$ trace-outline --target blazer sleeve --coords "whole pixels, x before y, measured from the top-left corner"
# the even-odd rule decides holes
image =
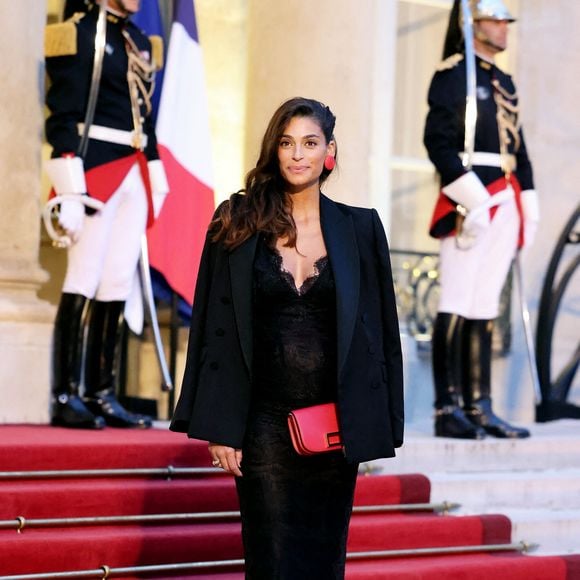
[[[198,373],[204,337],[206,316],[213,269],[212,265],[215,259],[216,244],[209,241],[209,232],[206,237],[199,268],[194,297],[187,352],[186,365],[179,398],[169,427],[171,431],[187,433],[197,392],[198,382]]]
[[[387,376],[389,392],[390,417],[392,428],[394,447],[402,447],[404,434],[404,398],[402,353],[392,271],[390,260],[388,243],[381,220],[377,212],[373,208],[372,212],[375,246],[375,251],[379,272],[382,318],[384,354],[387,367]]]

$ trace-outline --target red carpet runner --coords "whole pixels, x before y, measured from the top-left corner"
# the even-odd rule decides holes
[[[0,576],[96,569],[106,565],[111,568],[243,558],[239,520],[231,517],[200,522],[172,520],[155,523],[26,527],[19,534],[13,526],[0,526]],[[36,479],[25,476],[0,478],[0,522],[36,519],[236,511],[237,503],[232,479],[226,476],[204,475],[151,476],[65,477],[55,474],[52,478]],[[111,429],[95,432],[31,426],[0,426],[0,472],[14,471],[191,467],[209,467],[206,445],[163,430],[129,431]],[[573,580],[580,579],[580,556],[558,557],[532,557],[513,552],[366,559],[347,563],[348,580],[376,579],[467,580]],[[390,550],[507,544],[511,542],[511,522],[503,515],[469,516],[442,516],[429,511],[400,511],[379,514],[354,514],[351,524],[348,546],[349,553],[374,550]],[[359,476],[355,505],[388,505],[429,503],[430,483],[423,475],[382,476]],[[232,572],[217,568],[212,572],[176,576],[148,574],[147,578],[189,578],[223,580],[242,580],[241,568]]]

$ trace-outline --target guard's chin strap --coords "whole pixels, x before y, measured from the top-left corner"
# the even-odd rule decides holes
[[[505,49],[505,47],[501,47],[492,42],[484,33],[479,30],[475,30],[475,37],[480,41],[490,47],[499,52],[503,52]]]
[[[135,11],[128,9],[126,5],[124,0],[117,0],[118,4],[122,9],[124,13],[123,17],[125,18],[135,13]]]

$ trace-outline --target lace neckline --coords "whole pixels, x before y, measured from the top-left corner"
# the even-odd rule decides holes
[[[324,255],[317,259],[313,264],[313,271],[305,278],[300,287],[298,287],[291,271],[288,270],[284,265],[282,256],[277,248],[269,248],[275,261],[276,267],[279,272],[294,292],[300,296],[305,295],[313,286],[328,263],[328,256]]]

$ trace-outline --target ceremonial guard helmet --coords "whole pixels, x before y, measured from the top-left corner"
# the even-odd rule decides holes
[[[450,14],[449,23],[444,46],[443,57],[445,59],[458,52],[462,52],[464,48],[464,44],[462,28],[462,17],[461,0],[455,0]],[[469,4],[472,12],[472,17],[474,21],[483,20],[493,20],[513,22],[516,20],[511,14],[502,0],[469,0]]]
[[[473,20],[482,20],[484,19],[514,22],[515,18],[511,14],[502,0],[470,0],[470,8],[471,6]]]

